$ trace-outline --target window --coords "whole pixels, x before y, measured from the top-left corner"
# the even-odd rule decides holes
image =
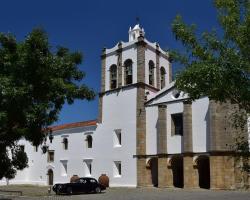
[[[110,89],[114,89],[117,88],[117,66],[116,65],[112,65],[110,68]]]
[[[183,133],[183,114],[181,113],[177,113],[179,114],[172,114],[171,117],[171,135],[181,135],[182,137]]]
[[[63,176],[67,176],[67,162],[69,161],[65,160],[61,160],[61,175]]]
[[[154,85],[154,63],[151,59],[149,62],[149,85]]]
[[[92,160],[91,159],[88,159],[84,160],[84,172],[85,176],[91,176],[92,174]]]
[[[133,82],[133,72],[132,65],[132,61],[133,60],[129,59],[125,61],[124,66],[124,73],[125,71],[124,76],[125,74],[124,78],[125,76],[125,85],[132,84]]]
[[[68,150],[68,139],[67,138],[63,138],[63,143],[62,141],[63,145],[63,148],[64,150]]]
[[[121,169],[121,161],[115,161],[114,164],[114,177],[121,177],[122,174]]]
[[[116,129],[114,132],[114,147],[120,147],[121,146],[122,138],[121,133],[121,129]]]
[[[50,162],[54,162],[54,151],[48,151],[48,157],[47,161]]]
[[[87,147],[88,148],[92,148],[93,139],[91,135],[87,135],[86,139]]]
[[[161,67],[160,71],[160,75],[161,89],[165,87],[165,82],[166,72],[164,68],[165,67]]]

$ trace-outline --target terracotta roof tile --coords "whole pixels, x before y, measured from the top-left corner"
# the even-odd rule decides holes
[[[97,124],[97,120],[88,120],[90,121],[77,122],[65,124],[54,126],[51,127],[52,131],[62,130],[64,129],[75,128],[80,127],[91,126],[95,126]]]

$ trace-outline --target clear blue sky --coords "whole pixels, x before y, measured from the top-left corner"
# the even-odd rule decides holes
[[[216,17],[216,12],[213,6],[213,0],[153,0],[89,0],[43,0],[39,1],[31,0],[1,0],[0,25],[0,32],[9,32],[14,33],[18,40],[22,40],[34,27],[42,27],[48,32],[50,43],[54,46],[61,45],[69,48],[73,51],[78,50],[82,52],[84,56],[84,60],[80,68],[86,72],[86,77],[84,82],[98,92],[100,88],[100,55],[102,47],[112,48],[119,40],[128,41],[128,28],[135,25],[137,15],[140,19],[140,25],[144,27],[147,39],[153,42],[157,41],[163,49],[175,48],[182,48],[171,33],[171,22],[177,14],[181,14],[187,23],[196,23],[200,31],[209,30],[214,27],[218,27]],[[60,115],[60,119],[57,124],[96,119],[98,114],[98,97],[92,102],[83,101],[77,101],[72,105],[65,105]]]

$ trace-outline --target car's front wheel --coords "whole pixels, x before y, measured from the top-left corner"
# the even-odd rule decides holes
[[[67,188],[67,193],[68,195],[72,195],[73,193],[72,188],[70,187]]]
[[[101,188],[99,186],[95,188],[95,193],[101,193]]]
[[[59,185],[56,187],[56,191],[55,191],[57,195],[59,195],[61,191],[62,186],[60,185]]]

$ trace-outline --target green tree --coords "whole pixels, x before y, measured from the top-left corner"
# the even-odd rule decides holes
[[[179,14],[172,23],[172,30],[177,40],[181,41],[185,50],[182,52],[174,51],[170,52],[170,58],[184,66],[184,70],[180,72],[176,75],[176,84],[177,88],[189,94],[190,99],[194,100],[207,95],[211,99],[221,102],[231,101],[231,103],[239,105],[240,109],[245,110],[242,112],[238,112],[233,116],[236,128],[243,128],[246,124],[246,113],[250,113],[250,27],[250,0],[214,0],[214,5],[217,11],[218,22],[220,26],[220,30],[213,30],[199,34],[195,25],[187,25]],[[242,153],[249,158],[249,146],[245,139],[241,141],[237,140],[235,144],[235,150]],[[249,164],[246,170],[250,171]]]
[[[57,120],[60,111],[65,102],[73,104],[75,99],[83,99],[92,100],[95,95],[94,91],[80,82],[85,76],[84,72],[80,71],[78,66],[82,61],[82,55],[78,52],[70,52],[68,48],[60,47],[54,49],[49,45],[48,36],[42,29],[35,29],[22,41],[18,43],[13,35],[0,33],[0,131],[0,179],[4,177],[9,178],[14,178],[17,170],[24,169],[27,165],[28,161],[26,153],[16,143],[23,137],[35,146],[41,145],[49,131],[48,127]]]

